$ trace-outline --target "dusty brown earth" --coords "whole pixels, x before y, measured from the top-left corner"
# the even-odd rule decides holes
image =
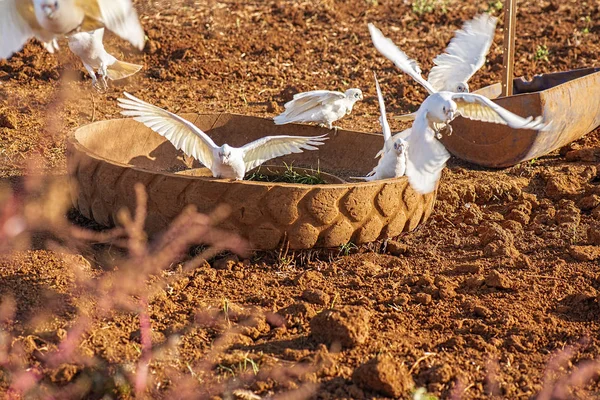
[[[123,269],[116,245],[79,246],[79,254],[65,255],[69,242],[37,233],[30,244],[7,234],[8,218],[34,185],[24,175],[65,175],[64,138],[70,130],[91,121],[118,117],[116,99],[123,90],[176,112],[226,111],[273,117],[294,92],[320,88],[343,90],[355,86],[365,91],[365,100],[339,125],[355,130],[378,131],[377,106],[371,71],[379,74],[390,114],[414,111],[425,94],[377,53],[369,40],[366,22],[373,22],[428,70],[435,55],[442,51],[455,29],[478,12],[488,11],[502,17],[500,1],[439,2],[432,11],[419,16],[410,1],[357,0],[337,1],[210,1],[137,2],[149,40],[144,53],[132,52],[128,44],[109,34],[106,46],[116,55],[145,65],[143,72],[103,94],[94,91],[81,66],[66,49],[53,56],[33,42],[9,61],[0,61],[0,171],[6,187],[14,187],[17,197],[2,191],[3,254],[0,270],[0,321],[0,389],[18,399],[27,390],[31,398],[128,398],[148,396],[154,398],[356,398],[407,397],[419,387],[440,398],[586,398],[600,397],[598,368],[591,361],[600,359],[600,174],[599,131],[595,131],[563,150],[515,167],[493,171],[452,159],[444,173],[434,214],[420,229],[395,240],[354,249],[350,246],[325,252],[263,253],[213,260],[187,272],[174,262],[149,279],[130,277],[131,286],[143,289],[162,279],[170,283],[150,292],[147,314],[125,309],[104,310],[95,295],[103,291],[81,282],[103,282],[113,288]],[[516,76],[598,65],[600,3],[568,1],[519,1],[516,56]],[[500,81],[502,21],[487,63],[471,82],[473,88]],[[28,220],[44,217],[63,227],[59,211],[39,205],[40,214],[25,206]],[[151,335],[145,339],[139,323],[149,317]],[[71,211],[70,220],[85,227],[94,226]],[[139,370],[146,356],[151,356],[147,374]],[[47,199],[58,204],[60,195],[53,192]],[[64,357],[48,360],[60,348]],[[81,315],[91,316],[80,330]],[[148,386],[135,386],[141,375]],[[145,352],[150,340],[154,352]]]

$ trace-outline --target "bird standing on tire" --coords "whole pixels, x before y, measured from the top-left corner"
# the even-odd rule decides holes
[[[350,114],[356,102],[363,99],[363,95],[361,90],[356,88],[352,88],[343,93],[335,91],[319,90],[295,94],[292,100],[288,102],[284,105],[285,111],[274,118],[275,124],[279,125],[297,122],[314,122],[333,130],[333,123],[346,115]]]
[[[377,166],[368,174],[364,177],[352,177],[355,179],[370,181],[400,177],[404,175],[406,170],[406,162],[408,147],[408,143],[401,134],[391,137],[391,130],[387,120],[384,99],[375,73],[374,76],[380,110],[380,123],[382,127],[382,131],[384,140],[384,147],[376,156],[380,156]]]

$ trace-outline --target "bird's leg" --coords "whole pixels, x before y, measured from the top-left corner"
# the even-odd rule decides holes
[[[105,92],[108,88],[108,79],[106,75],[105,75],[101,76],[101,77],[103,89]]]
[[[101,77],[103,86],[103,89],[106,90],[108,89],[108,82],[107,65],[104,63],[102,63],[100,69],[99,68],[99,73]]]
[[[94,70],[90,65],[84,64],[84,66],[87,71],[89,75],[92,79],[92,85],[97,88],[97,79],[96,74]]]
[[[433,123],[433,129],[435,133],[435,136],[438,140],[442,138],[442,135],[441,130],[443,129],[443,125],[439,123]]]
[[[444,133],[446,136],[451,136],[453,132],[453,129],[451,125],[450,124],[446,124],[445,128]]]
[[[448,123],[434,123],[434,127],[435,135],[438,140],[442,139],[443,135],[449,136],[452,134],[453,130],[450,124]]]

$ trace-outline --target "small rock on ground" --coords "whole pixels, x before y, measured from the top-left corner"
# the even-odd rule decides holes
[[[352,378],[353,382],[358,386],[366,390],[377,392],[385,396],[396,398],[408,394],[414,385],[414,383],[405,365],[397,362],[388,355],[382,355],[368,361],[357,368],[354,372]]]
[[[596,246],[571,246],[569,249],[569,253],[575,260],[580,261],[593,261],[600,258],[600,247]]]
[[[316,289],[307,289],[301,294],[302,299],[310,303],[318,305],[326,305],[330,303],[330,296],[322,290]]]
[[[311,334],[316,341],[329,345],[338,343],[343,347],[353,347],[365,343],[369,335],[369,326],[370,312],[365,308],[358,306],[341,306],[337,308],[325,310],[315,316],[310,322]]]
[[[507,277],[496,271],[491,271],[485,278],[485,284],[490,287],[498,289],[510,289],[511,285],[510,281]]]

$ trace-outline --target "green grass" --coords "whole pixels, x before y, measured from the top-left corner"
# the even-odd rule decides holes
[[[442,0],[414,0],[412,3],[412,11],[416,14],[420,16],[425,14],[432,13],[438,10],[443,14],[447,13],[446,1]]]
[[[492,0],[488,1],[488,13],[492,13],[500,12],[503,8],[503,1],[499,0]]]
[[[268,182],[289,183],[304,184],[309,185],[326,184],[325,180],[321,177],[321,173],[319,169],[315,170],[311,169],[301,173],[295,170],[292,165],[289,165],[284,163],[285,169],[282,174],[265,168],[270,173],[263,173],[260,167],[254,172],[246,176],[246,180],[253,181]]]
[[[412,399],[415,400],[439,400],[437,399],[439,398],[434,395],[427,392],[426,388],[422,387],[420,387],[413,391],[412,395]]]
[[[548,48],[544,45],[538,45],[535,52],[534,57],[535,61],[543,61],[548,62],[549,60],[548,55],[549,57],[549,52]]]
[[[350,242],[349,242],[339,246],[339,251],[338,256],[342,255],[347,256],[351,253],[352,250],[358,249],[358,248],[354,243]]]
[[[249,357],[249,353],[247,353],[242,360],[236,363],[230,365],[222,364],[217,364],[217,371],[224,375],[228,375],[234,378],[250,370],[252,371],[254,375],[258,374],[260,370],[260,365],[255,361]]]
[[[585,26],[583,30],[582,29],[583,34],[589,34],[590,32],[590,28],[592,27],[593,23],[589,14],[583,18],[583,19],[585,23]]]

